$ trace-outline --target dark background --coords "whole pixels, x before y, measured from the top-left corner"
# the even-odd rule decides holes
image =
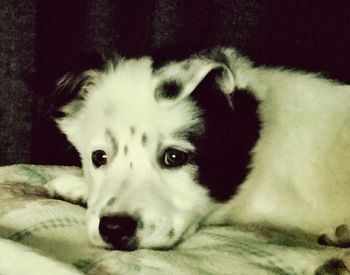
[[[57,71],[63,70],[70,60],[82,52],[96,49],[100,51],[116,50],[125,55],[138,55],[166,47],[177,49],[190,49],[203,48],[218,44],[235,46],[261,64],[290,66],[308,70],[319,71],[333,78],[350,83],[350,75],[348,67],[350,63],[350,9],[349,0],[296,0],[292,1],[282,0],[144,0],[140,1],[132,0],[41,0],[3,0],[0,10],[0,165],[19,163],[65,164],[76,163],[70,159],[70,148],[66,146],[54,127],[52,121],[42,114],[43,98],[51,93],[47,84]]]

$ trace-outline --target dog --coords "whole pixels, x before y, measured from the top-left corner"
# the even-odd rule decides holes
[[[59,127],[80,154],[84,174],[83,178],[63,175],[46,185],[51,194],[57,193],[66,198],[86,201],[88,235],[93,245],[128,251],[141,248],[156,249],[170,249],[195,232],[202,225],[237,223],[264,223],[285,228],[298,228],[310,233],[319,234],[337,225],[348,223],[350,215],[348,196],[350,189],[350,89],[347,85],[326,79],[318,74],[256,65],[233,48],[218,47],[180,60],[175,60],[159,65],[149,56],[132,59],[116,57],[102,66],[67,74],[56,84],[59,92],[77,96],[61,108],[62,116],[56,120]]]

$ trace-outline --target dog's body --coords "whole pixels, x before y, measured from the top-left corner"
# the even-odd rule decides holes
[[[280,69],[271,69],[263,67],[257,67],[236,74],[238,85],[251,91],[259,102],[259,115],[262,125],[259,139],[253,151],[252,170],[240,189],[237,195],[223,208],[219,220],[230,215],[230,219],[246,222],[268,222],[273,225],[298,227],[313,233],[317,233],[346,222],[349,218],[350,209],[347,202],[347,194],[350,190],[350,87],[324,79],[317,75]]]
[[[69,74],[58,84],[61,89],[79,89],[79,98],[63,108],[64,117],[58,120],[58,125],[81,154],[84,172],[84,179],[64,177],[56,179],[48,185],[49,190],[57,192],[64,196],[87,199],[89,235],[93,244],[127,250],[139,248],[169,248],[196,230],[199,224],[217,224],[231,222],[255,223],[261,222],[284,227],[298,227],[311,233],[320,233],[327,229],[347,222],[350,215],[350,206],[347,201],[350,187],[350,87],[324,79],[317,75],[275,68],[257,67],[231,49],[218,49],[207,55],[192,56],[189,60],[170,63],[155,69],[150,58],[123,60],[109,64],[106,68],[84,72],[77,78]],[[231,114],[240,110],[247,115],[255,115],[244,108],[239,109],[239,102],[234,101],[238,89],[245,99],[251,97],[256,103],[258,120],[245,121]]]

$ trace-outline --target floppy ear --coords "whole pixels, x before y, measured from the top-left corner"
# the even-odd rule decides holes
[[[53,95],[56,107],[55,120],[59,128],[67,137],[70,142],[77,148],[80,143],[81,135],[80,122],[83,115],[81,111],[84,105],[84,98],[88,93],[90,88],[96,84],[99,80],[101,70],[106,66],[104,57],[101,55],[96,53],[93,55],[89,55],[79,67],[69,71],[56,82],[56,88]]]
[[[57,117],[72,114],[79,109],[78,106],[79,101],[81,102],[86,93],[88,86],[93,84],[92,82],[96,80],[97,72],[105,66],[105,58],[97,52],[91,52],[80,56],[75,60],[71,61],[72,65],[66,69],[64,73],[60,74],[56,79],[55,87],[51,97],[55,108],[58,113],[56,113]],[[71,105],[71,108],[67,107]]]
[[[58,80],[54,96],[58,102],[56,102],[58,109],[57,118],[65,116],[74,116],[82,107],[84,98],[88,92],[89,88],[95,84],[99,77],[98,71],[94,70],[87,70],[89,71],[82,72],[78,74],[68,73]]]
[[[166,83],[176,83],[177,87],[176,100],[180,100],[190,95],[202,81],[210,75],[213,79],[213,85],[225,95],[231,107],[230,95],[235,89],[235,82],[233,74],[225,64],[206,58],[196,57],[184,61],[171,63],[160,70],[159,75],[162,81],[156,91],[156,98],[169,98],[169,91],[165,90],[170,87]],[[172,90],[176,90],[173,86]]]
[[[200,82],[210,73],[214,73],[215,77],[214,81],[220,91],[227,95],[231,94],[234,90],[235,86],[234,78],[232,73],[228,67],[222,63],[218,63],[211,60],[196,59],[194,60],[190,60],[184,65],[187,70],[188,74],[185,80],[184,94],[185,96],[191,93]]]
[[[61,78],[57,83],[57,88],[55,92],[56,98],[60,98],[60,103],[61,107],[56,110],[55,119],[56,123],[60,129],[67,137],[70,142],[79,150],[78,146],[79,142],[80,123],[79,122],[82,115],[80,111],[81,111],[84,105],[84,99],[87,93],[89,88],[94,82],[97,77],[98,73],[95,71],[92,70],[75,75],[71,73],[68,73]]]

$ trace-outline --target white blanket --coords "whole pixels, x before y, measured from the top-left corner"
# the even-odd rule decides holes
[[[257,274],[313,274],[317,268],[325,270],[334,268],[324,263],[331,258],[346,258],[347,249],[339,249],[317,245],[316,236],[308,236],[300,232],[286,232],[265,228],[261,226],[244,226],[240,225],[203,228],[172,251],[139,250],[131,252],[112,251],[91,246],[87,238],[85,223],[85,208],[60,200],[49,198],[42,186],[51,179],[62,173],[77,174],[82,173],[78,168],[47,166],[14,165],[0,168],[0,238],[0,275],[26,274],[153,274]]]

